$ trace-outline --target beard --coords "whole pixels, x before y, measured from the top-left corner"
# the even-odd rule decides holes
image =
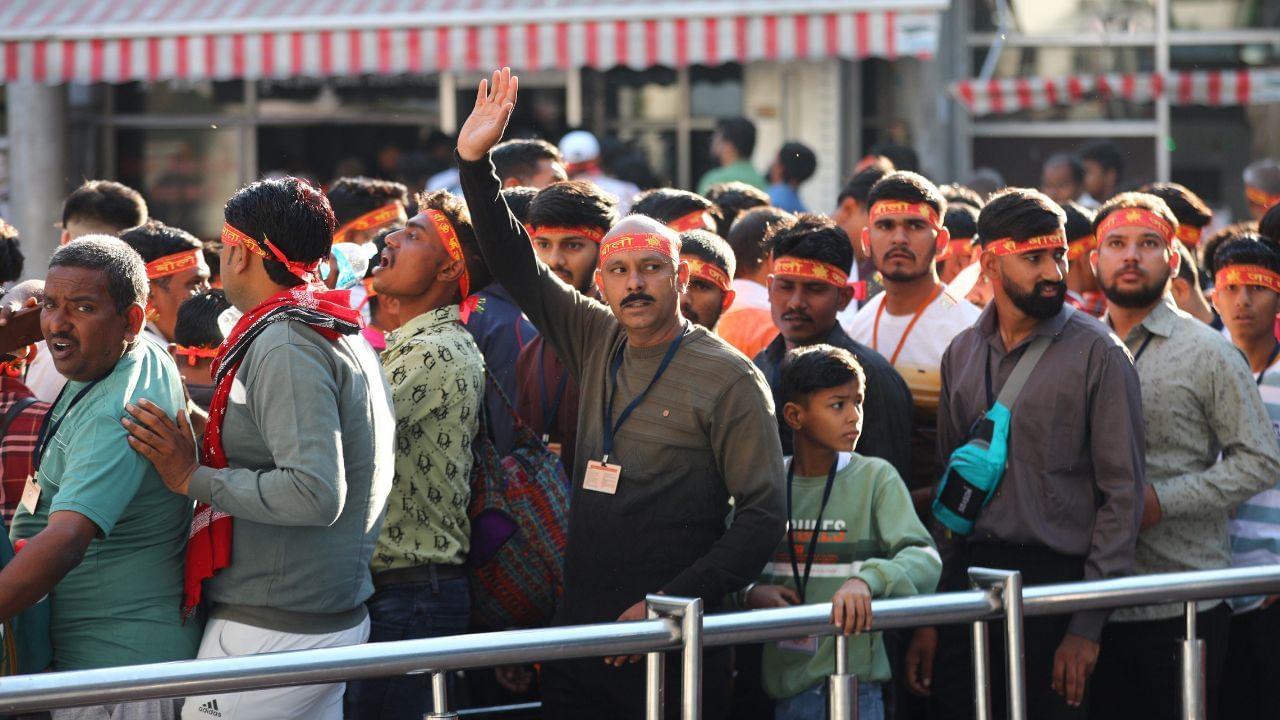
[[[1002,281],[1002,285],[1005,292],[1016,307],[1031,317],[1042,320],[1056,316],[1061,310],[1064,303],[1067,289],[1065,282],[1051,282],[1042,280],[1037,282],[1030,292],[1024,292],[1019,288],[1011,285],[1006,281]],[[1041,293],[1047,289],[1056,290],[1052,296],[1045,296]]]
[[[888,270],[881,270],[877,269],[885,279],[897,282],[909,282],[919,279],[928,275],[933,264],[932,262],[927,262],[924,266],[917,269],[907,268]],[[931,250],[927,259],[931,261],[936,254],[936,250]],[[907,254],[910,254],[912,261],[916,260],[916,254],[906,249]],[[888,266],[887,258],[881,264]]]
[[[1156,281],[1131,290],[1121,290],[1112,283],[1107,282],[1100,273],[1097,278],[1098,285],[1109,302],[1121,307],[1129,309],[1140,309],[1149,307],[1156,303],[1165,293],[1171,271],[1167,271]]]

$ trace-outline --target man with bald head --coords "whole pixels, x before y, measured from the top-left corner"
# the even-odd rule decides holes
[[[601,238],[595,282],[607,306],[577,291],[537,258],[523,226],[511,215],[502,199],[488,151],[500,140],[515,103],[517,81],[506,68],[481,84],[476,105],[457,138],[460,178],[480,246],[495,274],[579,382],[581,395],[564,584],[555,622],[560,625],[643,619],[647,593],[702,598],[708,611],[718,608],[723,597],[745,587],[761,569],[783,534],[782,456],[767,382],[751,363],[714,334],[681,318],[679,298],[689,279],[689,265],[680,259],[679,235],[657,221],[637,215],[626,218]],[[552,663],[544,666],[541,681],[545,718],[640,718],[645,675],[633,656]],[[726,717],[730,665],[724,650],[704,653],[704,717]],[[668,688],[676,687],[677,662],[668,662]],[[725,527],[731,496],[734,501],[733,520]]]

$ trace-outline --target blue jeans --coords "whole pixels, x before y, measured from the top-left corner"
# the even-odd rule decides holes
[[[777,700],[775,706],[775,720],[826,720],[828,716],[827,686],[825,681],[819,685],[790,697]],[[858,683],[858,720],[884,720],[884,711],[880,683]]]
[[[470,603],[468,582],[465,577],[438,581],[438,591],[429,583],[403,584],[377,590],[367,602],[371,623],[369,642],[384,642],[445,636],[465,633],[469,627]],[[381,678],[348,683],[345,701],[348,719],[420,720],[431,704],[431,676],[427,674],[389,678]]]

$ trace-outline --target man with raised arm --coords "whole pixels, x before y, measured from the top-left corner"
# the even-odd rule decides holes
[[[561,625],[644,618],[644,596],[652,593],[703,598],[708,610],[717,607],[722,597],[747,585],[762,568],[783,532],[782,458],[767,383],[751,363],[712,333],[682,319],[678,299],[689,276],[688,265],[680,260],[678,235],[658,222],[642,217],[626,218],[601,239],[596,283],[608,305],[584,296],[537,259],[523,226],[508,212],[487,153],[500,140],[516,100],[517,80],[505,68],[480,84],[476,105],[458,136],[460,177],[478,241],[495,274],[580,383],[581,398],[564,590],[554,621]],[[620,657],[547,664],[542,671],[544,718],[641,718],[645,671]],[[704,717],[725,717],[729,677],[728,655],[712,649],[704,659]],[[676,662],[668,662],[668,687],[675,687]],[[736,508],[726,528],[730,497]]]

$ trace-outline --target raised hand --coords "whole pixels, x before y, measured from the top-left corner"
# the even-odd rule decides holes
[[[500,141],[515,105],[518,88],[518,78],[512,75],[509,67],[494,71],[491,79],[481,80],[475,106],[459,132],[457,144],[458,153],[463,160],[476,161],[484,157],[490,149]]]

